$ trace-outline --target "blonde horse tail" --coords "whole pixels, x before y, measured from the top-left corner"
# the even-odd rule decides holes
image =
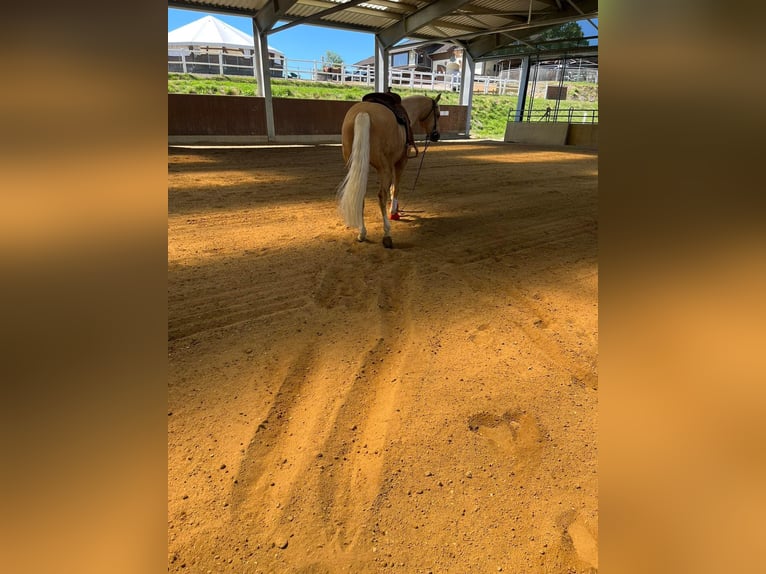
[[[370,147],[370,116],[366,113],[359,113],[356,117],[354,123],[354,135],[351,153],[349,157],[347,174],[338,189],[339,210],[345,223],[350,227],[363,228],[363,209],[369,171]]]

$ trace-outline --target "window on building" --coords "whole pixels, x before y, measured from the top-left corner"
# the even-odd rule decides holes
[[[392,57],[392,66],[397,67],[403,66],[407,66],[409,62],[408,57],[408,52],[393,54]]]

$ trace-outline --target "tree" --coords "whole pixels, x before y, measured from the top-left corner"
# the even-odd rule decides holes
[[[343,58],[337,53],[331,50],[327,50],[323,57],[323,61],[333,65],[338,64],[343,64]]]
[[[563,24],[546,29],[534,38],[535,42],[540,42],[556,40],[562,40],[559,42],[551,42],[544,44],[540,47],[545,50],[552,49],[559,49],[573,47],[588,46],[588,41],[583,39],[584,35],[582,29],[577,22],[568,22]]]

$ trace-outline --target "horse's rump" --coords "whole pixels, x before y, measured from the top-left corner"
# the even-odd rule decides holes
[[[371,102],[358,102],[352,106],[346,114],[342,128],[342,140],[344,160],[348,161],[353,140],[355,118],[360,113],[367,113],[370,118],[370,140],[375,149],[370,153],[370,160],[375,167],[379,168],[381,164],[381,158],[385,157],[387,162],[396,163],[401,156],[405,154],[406,149],[406,131],[404,126],[398,123],[395,117],[390,110],[379,104]]]

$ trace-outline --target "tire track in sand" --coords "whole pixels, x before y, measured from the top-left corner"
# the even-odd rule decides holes
[[[399,431],[397,412],[402,406],[401,379],[405,358],[401,351],[408,343],[397,339],[399,334],[409,333],[410,311],[403,304],[407,299],[410,269],[394,260],[387,265],[378,265],[377,324],[378,336],[359,360],[350,390],[340,408],[323,448],[332,458],[332,467],[327,469],[320,475],[318,497],[327,541],[334,552],[352,550],[361,542],[360,537],[369,527],[381,492],[383,468],[386,462],[387,438]],[[376,265],[374,256],[369,265]],[[349,440],[349,430],[354,434]]]
[[[396,260],[381,263],[380,257],[364,255],[370,260],[327,268],[313,295],[319,308],[336,308],[339,313],[354,309],[350,336],[359,336],[357,357],[337,357],[325,339],[322,346],[310,342],[293,357],[266,415],[246,448],[230,497],[230,519],[268,533],[277,546],[285,542],[311,550],[317,563],[325,562],[328,556],[344,552],[349,561],[355,559],[352,550],[371,515],[381,490],[387,438],[397,430],[396,409],[401,407],[399,385],[404,357],[397,349],[406,345],[396,336],[407,331],[409,313],[403,304],[410,268]],[[311,539],[292,539],[293,525],[300,522],[302,532],[314,532]],[[358,277],[366,277],[368,288],[353,294],[348,285],[359,285]],[[316,499],[307,500],[305,492],[316,493]],[[341,348],[348,348],[348,340],[340,342]]]

